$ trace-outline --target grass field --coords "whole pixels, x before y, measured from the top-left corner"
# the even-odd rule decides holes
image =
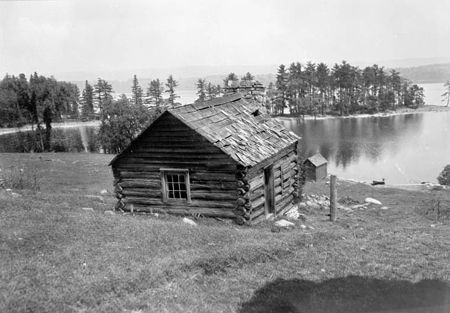
[[[361,202],[365,197],[374,197],[390,208],[382,211],[377,207],[351,211],[338,210],[338,222],[330,223],[325,211],[305,211],[306,221],[296,221],[294,229],[278,231],[269,221],[251,228],[212,219],[199,219],[197,228],[184,224],[179,217],[161,215],[157,216],[108,215],[102,212],[112,209],[115,201],[112,195],[112,175],[107,164],[112,156],[96,154],[62,154],[0,154],[0,167],[4,178],[15,169],[23,169],[24,177],[36,178],[39,191],[32,188],[7,190],[0,188],[0,312],[393,312],[450,312],[450,222],[443,213],[438,220],[435,211],[431,210],[440,200],[442,210],[450,197],[449,191],[417,192],[380,188],[338,181],[338,198],[346,196]],[[305,194],[327,194],[326,184],[308,184],[305,189]],[[109,194],[100,194],[103,189],[109,190]],[[81,208],[94,208],[92,213]]]

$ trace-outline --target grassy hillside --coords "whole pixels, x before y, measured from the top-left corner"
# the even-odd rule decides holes
[[[103,213],[113,207],[115,200],[111,194],[101,194],[102,189],[112,190],[112,176],[107,164],[111,156],[91,154],[0,154],[1,176],[27,189],[0,189],[0,312],[378,312],[448,312],[450,307],[450,261],[450,225],[444,214],[438,221],[435,209],[437,201],[450,200],[450,195],[442,191],[424,193],[402,191],[338,182],[338,198],[349,196],[358,202],[369,196],[381,201],[390,209],[384,210],[374,206],[363,210],[339,210],[337,223],[328,222],[325,210],[304,209],[306,220],[294,220],[296,226],[288,230],[280,230],[267,222],[252,228],[237,226],[230,222],[211,219],[198,219],[196,228],[183,223],[180,217],[164,216],[138,216]],[[306,185],[306,194],[326,194],[328,186],[324,184]],[[21,185],[17,175],[23,178]],[[93,208],[92,212],[81,208]]]

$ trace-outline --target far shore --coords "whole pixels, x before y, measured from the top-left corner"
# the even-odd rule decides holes
[[[84,126],[89,127],[93,127],[100,126],[100,121],[98,120],[92,120],[94,121],[81,122],[83,121],[64,122],[52,123],[52,128],[70,128]],[[36,126],[32,127],[32,125],[25,125],[21,127],[7,128],[0,128],[0,135],[4,135],[24,131],[30,131],[36,128]]]
[[[333,119],[360,118],[379,117],[383,117],[401,115],[422,113],[429,112],[450,112],[450,106],[427,105],[416,109],[406,108],[401,108],[395,111],[389,111],[372,114],[357,114],[341,116],[327,115],[318,115],[315,117],[311,115],[305,115],[304,118],[306,120],[318,120]],[[96,120],[84,122],[80,121],[64,122],[52,123],[52,128],[71,128],[83,126],[90,127],[96,127],[100,126],[100,121]],[[29,131],[35,129],[30,125],[25,125],[21,127],[4,128],[0,128],[0,135],[10,134],[25,131]],[[284,119],[301,118],[301,116],[287,115],[275,116],[275,118],[280,119]]]
[[[401,184],[391,184],[375,185],[371,185],[371,183],[367,181],[362,181],[350,178],[345,178],[339,177],[339,180],[343,181],[350,184],[363,184],[371,186],[375,188],[389,188],[400,189],[410,191],[425,191],[446,190],[450,190],[450,186],[442,185],[438,183],[428,182],[419,183]]]
[[[358,118],[383,117],[393,116],[400,115],[413,114],[431,112],[450,112],[450,106],[426,105],[427,106],[420,107],[416,109],[406,108],[400,108],[395,111],[391,111],[381,112],[373,114],[355,114],[342,116],[328,115],[316,115],[315,117],[312,115],[305,115],[303,120],[316,120],[335,119]],[[275,118],[282,119],[302,118],[302,116],[280,115]]]

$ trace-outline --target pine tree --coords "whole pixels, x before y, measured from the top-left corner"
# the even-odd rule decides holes
[[[198,79],[197,82],[197,95],[200,97],[195,101],[197,102],[201,102],[206,100],[206,83],[205,79]]]
[[[172,107],[175,106],[175,99],[180,97],[175,93],[175,89],[178,85],[178,82],[175,80],[174,79],[172,75],[170,75],[167,80],[166,84],[165,84],[167,88],[165,92],[170,94],[169,95],[168,102]]]
[[[241,80],[244,81],[252,81],[256,78],[249,72],[247,72],[242,78]]]
[[[236,74],[235,73],[231,73],[227,75],[227,77],[223,80],[224,84],[224,88],[229,87],[235,82],[238,82],[239,80]]]
[[[286,105],[287,94],[288,78],[288,74],[284,65],[282,63],[278,68],[276,80],[277,97],[275,101],[275,110],[277,114],[282,114]]]
[[[143,91],[140,85],[136,76],[136,75],[133,76],[132,91],[132,103],[137,106],[139,105],[143,105]]]
[[[82,106],[82,116],[85,117],[89,116],[90,114],[94,113],[94,92],[93,87],[89,84],[87,80],[85,82],[85,87],[82,93],[82,100],[81,98]]]
[[[206,94],[206,98],[209,100],[217,97],[218,95],[218,91],[217,87],[209,82],[208,82],[206,86],[206,91],[205,89]]]
[[[107,81],[100,78],[99,77],[97,82],[94,86],[95,93],[101,113],[103,112],[103,107],[109,103],[112,99],[112,94],[113,90],[112,89],[112,85],[107,82]]]
[[[326,109],[328,105],[329,75],[329,71],[328,66],[324,63],[319,63],[317,66],[316,70],[317,80],[317,87],[320,95],[321,103],[321,114],[324,114]]]
[[[147,91],[147,95],[149,98],[149,104],[155,105],[155,106],[159,107],[163,104],[163,100],[162,95],[164,89],[159,79],[154,79],[156,80],[151,80]]]

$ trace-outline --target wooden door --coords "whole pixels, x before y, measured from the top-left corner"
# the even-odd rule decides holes
[[[265,212],[266,214],[275,213],[274,184],[273,166],[271,165],[264,169],[264,175],[265,197]]]

